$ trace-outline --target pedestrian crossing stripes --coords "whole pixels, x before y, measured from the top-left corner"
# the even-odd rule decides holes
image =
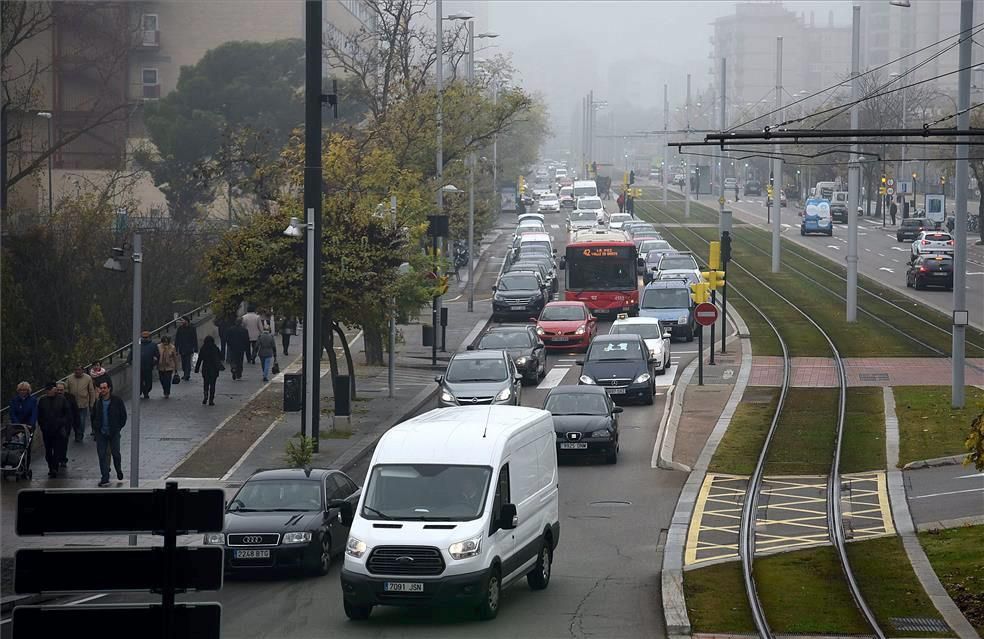
[[[537,387],[540,390],[549,390],[561,384],[567,374],[572,369],[569,367],[555,366],[549,371]]]

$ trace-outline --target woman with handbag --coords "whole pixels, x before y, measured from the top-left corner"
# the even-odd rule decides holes
[[[178,372],[180,361],[178,353],[169,336],[166,335],[161,337],[161,341],[158,345],[158,361],[157,366],[159,379],[162,387],[165,398],[169,398],[172,384],[180,382],[180,376]]]
[[[283,317],[278,324],[282,339],[283,354],[287,357],[291,338],[291,337],[297,334],[297,320],[292,317]]]
[[[210,334],[204,338],[195,367],[195,373],[201,372],[203,380],[203,404],[214,406],[216,383],[220,371],[225,370],[222,362],[221,351]]]

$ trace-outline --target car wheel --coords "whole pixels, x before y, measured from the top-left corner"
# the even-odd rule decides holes
[[[911,288],[912,286],[912,284],[909,278],[907,276],[906,281],[906,286],[907,288]]]
[[[686,341],[689,342],[693,342],[694,340],[694,332],[693,328],[689,328],[687,333],[686,336]]]
[[[920,280],[918,278],[914,279],[914,286],[915,290],[923,290],[924,286],[922,285]]]
[[[542,381],[546,375],[546,364],[545,359],[540,362],[539,370],[537,377],[537,382]],[[544,350],[544,358],[546,354]]]
[[[327,533],[322,533],[320,546],[321,550],[318,563],[314,565],[314,573],[320,576],[327,575],[329,571],[331,562],[331,536]]]
[[[647,395],[644,399],[644,405],[654,405],[655,390],[655,386],[654,382],[651,386]]]
[[[551,544],[547,538],[544,538],[535,564],[533,568],[527,575],[527,580],[529,587],[533,590],[542,590],[546,589],[550,581],[552,565],[552,551]]]
[[[347,600],[343,600],[344,612],[349,619],[355,621],[363,621],[368,619],[371,613],[373,606],[369,605],[360,605],[352,604]]]
[[[489,576],[482,602],[479,605],[477,611],[479,618],[483,620],[490,620],[495,618],[498,613],[501,591],[501,581],[498,567],[494,567]]]
[[[800,232],[801,236],[805,236],[806,234],[805,229],[802,227],[801,226]]]
[[[606,454],[605,459],[606,464],[616,464],[618,459],[618,445],[617,440],[615,446]]]

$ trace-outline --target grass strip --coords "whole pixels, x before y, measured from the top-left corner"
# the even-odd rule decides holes
[[[829,473],[833,453],[838,401],[838,388],[790,388],[768,456],[765,471],[767,475],[821,475]]]
[[[849,473],[885,469],[886,464],[884,409],[883,392],[880,387],[849,387],[847,391],[844,435],[841,456],[841,473]]]
[[[900,438],[899,467],[913,461],[967,453],[964,445],[973,419],[984,407],[984,390],[970,386],[965,387],[966,399],[964,409],[954,409],[950,407],[951,386],[899,386],[894,388],[895,406],[899,421]]]
[[[709,468],[710,472],[742,475],[751,475],[776,408],[780,389],[771,387],[751,387],[747,387],[728,428],[714,455]]]
[[[747,326],[751,337],[752,356],[782,356],[782,351],[774,331],[754,309],[735,295],[730,295],[728,301],[729,308],[735,308]]]
[[[683,576],[686,604],[693,632],[731,634],[754,633],[755,627],[745,593],[740,562],[727,562],[693,570],[685,571]]]
[[[947,592],[980,635],[984,638],[984,552],[982,552],[982,540],[984,540],[984,524],[943,530],[931,530],[919,534],[919,539],[936,573]]]
[[[891,622],[891,618],[912,617],[941,619],[940,615],[919,582],[905,552],[901,539],[895,535],[865,541],[849,543],[846,548],[849,560],[862,594],[883,631],[890,636],[923,637],[950,637],[954,633],[900,631]]]

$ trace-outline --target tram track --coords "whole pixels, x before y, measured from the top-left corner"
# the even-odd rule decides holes
[[[738,550],[741,563],[744,587],[756,629],[761,637],[771,639],[775,636],[769,622],[758,591],[754,570],[757,515],[766,465],[769,459],[770,446],[779,427],[791,383],[791,360],[790,349],[782,331],[763,310],[737,288],[729,284],[730,292],[739,297],[764,320],[774,333],[782,351],[783,375],[779,399],[747,487],[740,517]],[[833,444],[832,462],[827,479],[826,500],[826,516],[829,539],[835,551],[848,589],[859,611],[872,630],[873,636],[884,639],[885,635],[861,592],[847,556],[841,501],[840,461],[846,413],[847,379],[843,358],[829,334],[812,318],[774,288],[733,259],[730,264],[746,273],[751,280],[800,314],[825,340],[834,359],[838,382],[835,440]],[[677,230],[681,228],[689,231],[702,241],[707,241],[692,229],[684,227],[672,228],[662,224],[664,234],[672,236],[679,245],[699,255]],[[672,219],[677,220],[664,211]]]

